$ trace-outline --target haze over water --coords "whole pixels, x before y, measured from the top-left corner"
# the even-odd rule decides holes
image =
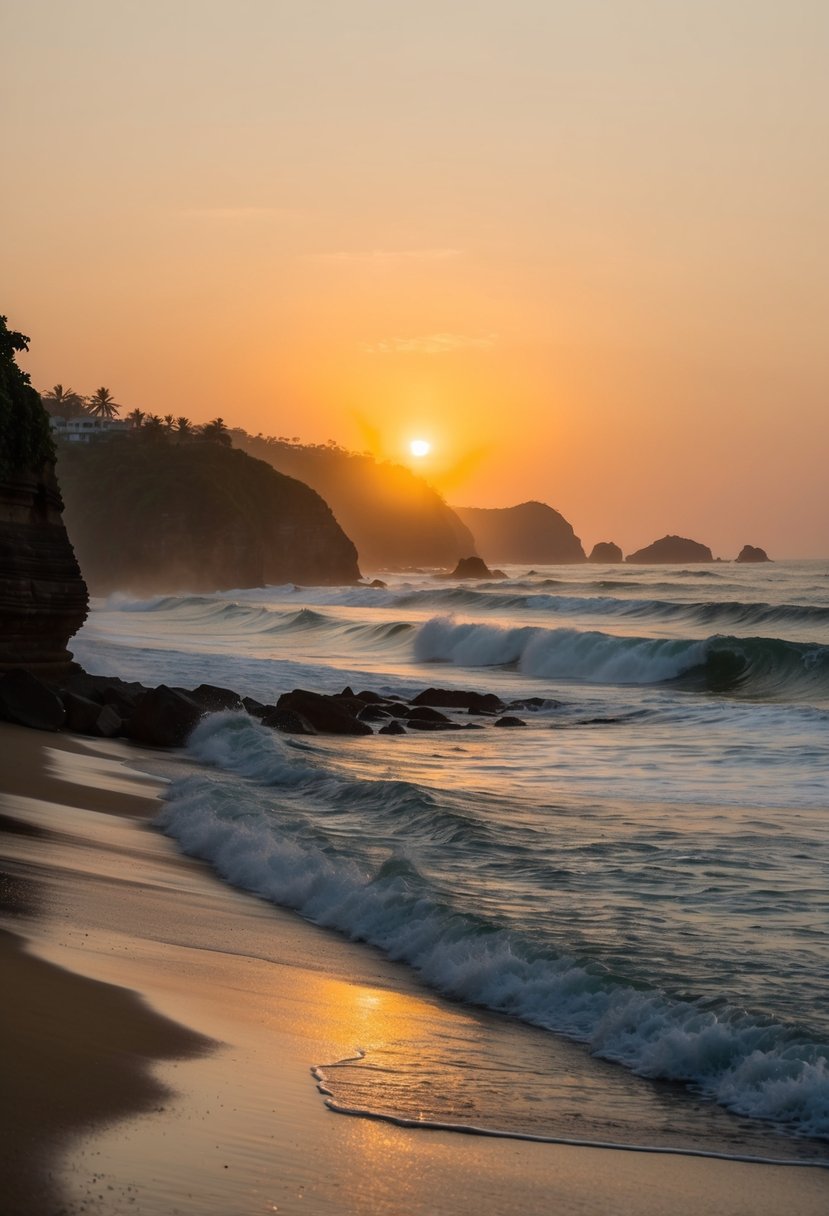
[[[386,589],[280,587],[210,595],[100,600],[73,646],[87,670],[183,685],[207,679],[269,702],[296,685],[337,692],[345,685],[407,696],[429,685],[496,691],[505,701],[542,697],[538,709],[515,708],[527,727],[476,730],[352,740],[280,736],[244,715],[217,715],[198,728],[188,749],[199,770],[159,762],[174,780],[160,823],[187,851],[208,859],[224,879],[383,950],[470,1012],[467,1029],[452,1043],[427,1036],[366,1051],[364,1059],[324,1073],[334,1101],[343,1108],[533,1135],[692,1148],[738,1155],[825,1158],[829,1127],[826,992],[829,947],[826,875],[829,696],[829,564],[816,562],[747,567],[555,567],[531,575],[513,568],[505,582],[462,584],[426,576],[394,576]]]

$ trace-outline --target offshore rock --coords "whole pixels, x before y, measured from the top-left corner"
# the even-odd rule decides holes
[[[613,542],[598,542],[594,546],[588,558],[588,562],[600,564],[611,564],[620,563],[624,560],[621,548]]]
[[[696,541],[674,535],[668,535],[627,556],[626,562],[640,564],[665,564],[710,563],[714,561],[710,548]]]
[[[737,563],[757,563],[768,562],[771,560],[762,548],[752,546],[747,544],[742,549],[736,559]]]
[[[284,694],[278,699],[277,708],[281,710],[293,710],[308,722],[317,732],[344,735],[373,735],[372,728],[365,722],[358,720],[355,714],[364,708],[364,704],[355,698],[353,702],[348,697],[335,697],[295,688],[292,692]]]
[[[498,570],[491,570],[479,556],[470,556],[460,559],[452,573],[445,577],[461,579],[501,579],[506,578],[505,572]]]

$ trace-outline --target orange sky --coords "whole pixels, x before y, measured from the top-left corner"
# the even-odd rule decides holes
[[[748,541],[779,557],[829,555],[828,243],[829,5],[822,0],[257,0],[25,0],[7,0],[0,10],[0,66],[5,164],[15,179],[1,194],[3,313],[33,339],[27,366],[40,390],[58,381],[87,393],[104,383],[124,405],[205,420],[218,414],[250,430],[338,442],[398,457],[415,434],[434,441],[424,469],[454,504],[493,506],[539,497],[565,513],[586,545],[614,538],[627,552],[669,531],[692,536],[728,558]]]

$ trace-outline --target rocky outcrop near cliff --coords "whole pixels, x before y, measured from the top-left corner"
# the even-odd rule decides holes
[[[331,507],[339,523],[355,543],[363,569],[405,569],[415,567],[453,567],[460,557],[477,551],[471,533],[445,501],[423,478],[401,465],[376,460],[371,455],[348,452],[334,445],[305,445],[295,442],[253,437],[233,431],[234,445],[271,465],[280,472],[298,478],[317,491]]]
[[[709,563],[715,561],[710,548],[693,540],[673,535],[668,535],[627,556],[626,561],[630,563],[647,564],[672,564]]]
[[[746,544],[743,547],[735,560],[739,563],[760,563],[771,561],[764,549]]]
[[[27,375],[17,367],[14,354],[27,349],[28,338],[8,330],[4,316],[0,320],[0,670],[28,669],[52,680],[71,670],[71,656],[66,644],[83,623],[87,610],[87,591],[61,516],[62,503],[52,464],[53,453],[47,416]]]
[[[455,508],[457,514],[472,533],[478,550],[487,562],[524,563],[543,565],[582,562],[586,560],[583,548],[571,525],[560,513],[544,503],[532,501],[507,508]]]
[[[600,564],[611,564],[620,563],[624,560],[621,548],[613,542],[598,542],[594,546],[588,558],[588,562]]]
[[[291,582],[309,584],[350,584],[360,579],[356,550],[321,497],[307,486],[238,451],[213,443],[193,441],[179,445],[144,443],[127,436],[88,445],[68,445],[60,450],[58,466],[66,502],[66,517],[82,569],[92,591],[99,595],[122,589],[139,593],[189,590],[197,592]]]

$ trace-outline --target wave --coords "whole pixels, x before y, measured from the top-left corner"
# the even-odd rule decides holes
[[[380,784],[379,797],[387,802],[391,784],[404,805],[431,797],[405,782],[350,782],[317,766],[312,752],[287,743],[245,717],[221,714],[205,720],[194,733],[189,750],[201,761],[282,790],[281,807],[297,788],[320,797],[316,817],[292,823],[290,812],[272,813],[228,786],[204,776],[191,776],[172,784],[158,824],[190,855],[205,858],[230,883],[300,912],[307,919],[383,949],[390,958],[409,964],[427,984],[448,996],[498,1011],[586,1043],[593,1053],[647,1077],[681,1081],[739,1114],[771,1121],[798,1134],[829,1138],[829,1046],[812,1040],[806,1031],[747,1011],[723,1000],[685,998],[615,973],[597,961],[557,952],[495,921],[457,909],[449,897],[440,895],[407,856],[390,856],[371,868],[348,856],[322,832],[327,795],[351,796],[363,810],[371,785]]]
[[[420,627],[415,638],[415,655],[420,662],[445,662],[467,667],[514,666],[524,675],[552,679],[567,679],[595,683],[645,685],[676,682],[693,689],[773,697],[794,694],[829,694],[829,646],[792,642],[760,637],[744,638],[716,635],[703,640],[642,638],[610,635],[602,632],[524,626],[505,628],[487,624],[457,623],[450,617],[435,617]]]

